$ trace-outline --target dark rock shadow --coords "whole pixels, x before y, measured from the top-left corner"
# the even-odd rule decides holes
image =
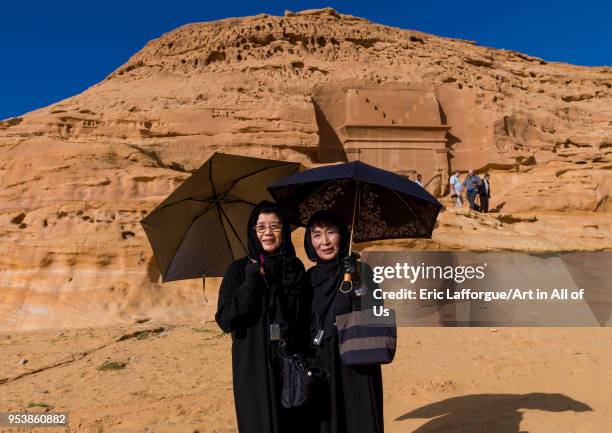
[[[489,213],[499,213],[506,203],[507,202],[501,202],[494,208],[489,209]]]
[[[593,411],[588,405],[561,394],[537,393],[527,394],[476,394],[450,398],[418,408],[398,417],[395,421],[420,418],[431,418],[426,423],[410,433],[530,433],[524,430],[520,430],[520,423],[523,418],[522,410],[538,410],[552,412],[572,411],[576,412]],[[545,429],[532,431],[531,433],[548,433]]]
[[[448,148],[453,149],[455,145],[462,142],[462,140],[458,137],[454,135],[449,132],[447,132],[446,135],[447,147],[450,147]]]
[[[462,142],[462,140],[449,132],[447,132],[446,137],[446,141],[448,150],[447,155],[447,159],[449,170],[449,178],[455,168],[453,165],[453,160],[455,157],[453,151],[455,149],[455,145]],[[447,181],[446,188],[446,192],[450,192],[450,188]]]
[[[438,101],[438,106],[441,124],[444,125],[448,125],[447,116],[441,104]]]
[[[149,282],[153,283],[157,283],[160,282],[161,275],[156,260],[154,256],[152,256],[148,263],[147,268],[147,275]]]
[[[448,183],[448,180],[454,169],[453,162],[454,157],[453,150],[455,149],[455,145],[462,142],[460,138],[454,135],[447,131],[446,136],[446,146],[448,150],[447,155],[447,162],[449,171],[447,174],[447,182],[441,182],[441,195],[446,195],[450,193],[450,187]],[[441,104],[438,103],[438,105],[441,123],[443,125],[448,125],[448,121],[447,116]]]
[[[319,142],[318,162],[326,163],[335,162],[347,162],[348,160],[344,147],[333,126],[330,124],[321,108],[313,98],[312,100],[315,112],[316,120],[318,128]]]

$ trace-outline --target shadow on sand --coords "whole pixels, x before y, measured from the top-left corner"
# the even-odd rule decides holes
[[[422,418],[434,418],[410,433],[529,433],[520,429],[520,423],[523,417],[521,410],[538,410],[552,412],[572,411],[577,412],[592,411],[592,407],[561,394],[535,393],[527,394],[476,394],[450,398],[418,408],[399,417],[395,421]],[[536,430],[531,433],[545,433]]]

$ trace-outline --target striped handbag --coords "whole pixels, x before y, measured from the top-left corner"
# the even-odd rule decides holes
[[[373,365],[386,364],[391,363],[396,353],[397,331],[394,310],[389,309],[389,316],[383,317],[374,316],[372,308],[367,310],[356,311],[336,316],[336,325],[338,333],[338,340],[341,359],[345,365]]]

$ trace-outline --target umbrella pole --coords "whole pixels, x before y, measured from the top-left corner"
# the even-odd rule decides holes
[[[349,246],[349,257],[352,253],[352,249],[353,235],[355,223],[356,215],[356,211],[358,198],[359,190],[359,183],[357,183],[356,188],[353,211],[351,228]]]
[[[356,216],[357,205],[359,193],[359,182],[356,185],[356,190],[354,202],[353,212],[352,219],[350,236],[348,257],[350,257],[352,253],[352,246],[354,229]],[[349,272],[345,272],[343,277],[343,281],[340,286],[340,291],[343,293],[348,293],[353,287],[352,277]],[[342,289],[346,282],[350,287],[346,290]]]

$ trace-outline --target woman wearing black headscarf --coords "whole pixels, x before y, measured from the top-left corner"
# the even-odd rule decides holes
[[[338,289],[343,281],[344,269],[343,263],[348,254],[349,234],[346,224],[336,215],[328,211],[318,211],[308,220],[305,236],[305,249],[310,260],[317,264],[307,271],[312,289],[312,309],[311,336],[315,355],[319,363],[328,373],[327,383],[321,389],[315,401],[312,410],[317,416],[317,433],[380,433],[384,432],[383,413],[382,378],[380,366],[371,366],[357,367],[343,364],[340,357],[337,331],[334,325],[335,316],[360,308],[361,300],[354,290],[344,293]],[[322,335],[319,345],[315,344],[315,337]]]
[[[248,255],[232,263],[226,271],[220,288],[216,320],[223,331],[232,333],[232,360],[234,395],[239,433],[284,433],[297,430],[287,426],[291,411],[280,406],[280,386],[282,361],[279,357],[279,345],[289,354],[302,349],[299,345],[304,328],[303,324],[308,322],[307,285],[303,263],[296,257],[292,242],[290,225],[285,222],[277,206],[269,202],[262,202],[252,211],[248,224]]]

